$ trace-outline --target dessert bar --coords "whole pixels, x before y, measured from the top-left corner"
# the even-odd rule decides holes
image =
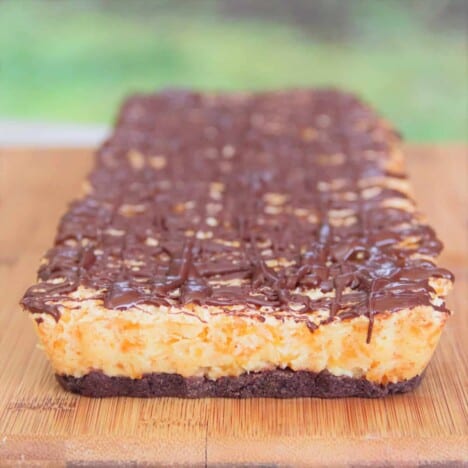
[[[21,303],[32,318],[42,346],[62,387],[87,396],[263,397],[377,397],[410,390],[417,385],[435,349],[449,314],[444,301],[454,279],[451,273],[435,264],[442,245],[415,205],[405,173],[400,136],[383,118],[353,95],[330,89],[255,93],[198,93],[179,90],[130,97],[122,106],[112,136],[96,151],[95,162],[82,196],[73,202],[60,222],[54,244],[40,264],[37,283],[26,291]]]

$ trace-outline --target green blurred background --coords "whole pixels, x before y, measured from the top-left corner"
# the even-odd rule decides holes
[[[130,92],[182,86],[213,90],[255,89],[319,85],[337,85],[356,92],[371,102],[397,125],[408,139],[415,141],[431,141],[468,140],[468,97],[467,0],[230,0],[170,1],[0,0],[0,119],[23,119],[54,122],[111,123],[120,100]]]

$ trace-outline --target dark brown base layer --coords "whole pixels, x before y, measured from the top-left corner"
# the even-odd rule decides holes
[[[109,377],[101,372],[93,371],[80,378],[64,375],[56,375],[58,381],[65,390],[87,396],[94,397],[128,396],[135,397],[165,397],[198,398],[208,397],[237,398],[265,397],[280,398],[316,397],[323,398],[356,397],[374,398],[411,391],[419,385],[422,376],[417,376],[409,380],[385,385],[378,385],[362,378],[358,379],[343,376],[337,377],[324,370],[319,373],[276,369],[271,371],[244,374],[238,377],[224,377],[214,380],[199,377],[185,378],[177,374],[154,373],[145,375],[140,379],[133,379],[126,377]]]

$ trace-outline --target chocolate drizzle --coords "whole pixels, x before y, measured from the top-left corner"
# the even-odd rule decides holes
[[[453,275],[432,262],[443,247],[431,228],[422,222],[404,188],[405,177],[395,165],[392,153],[400,139],[376,114],[353,96],[329,90],[246,95],[205,95],[180,91],[133,97],[124,104],[113,135],[97,152],[95,167],[89,177],[91,193],[72,204],[61,221],[55,242],[38,274],[39,282],[27,291],[21,303],[32,313],[47,312],[59,320],[59,304],[81,286],[97,291],[93,297],[110,309],[126,309],[143,304],[185,306],[192,304],[219,306],[221,312],[241,314],[256,308],[260,321],[268,314],[305,321],[311,332],[318,327],[308,319],[307,313],[318,309],[327,312],[325,321],[366,315],[369,319],[369,342],[375,313],[431,304],[430,278],[439,277],[453,281]],[[325,293],[318,296],[310,293],[313,289]],[[434,307],[446,312],[444,305]]]

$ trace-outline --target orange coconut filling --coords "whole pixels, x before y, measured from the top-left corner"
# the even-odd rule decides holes
[[[57,321],[47,313],[31,315],[40,322],[35,322],[40,341],[56,373],[79,377],[97,369],[109,376],[124,376],[137,379],[148,373],[176,373],[186,377],[205,376],[211,379],[279,368],[319,372],[325,369],[336,376],[363,377],[373,382],[383,384],[409,379],[422,373],[431,358],[448,315],[429,306],[420,306],[391,313],[376,313],[370,343],[365,342],[370,320],[365,316],[342,320],[336,319],[311,331],[303,315],[301,320],[289,315],[276,318],[270,314],[263,314],[264,320],[259,320],[257,310],[245,311],[240,315],[223,311],[216,307],[188,306],[184,308],[141,306],[122,311],[105,309],[100,301],[86,299],[79,302],[72,301],[61,306],[61,318]],[[327,316],[322,310],[307,314],[308,321],[317,324]],[[437,292],[445,294],[449,284],[439,280]],[[439,305],[443,299],[434,294],[433,303]]]

